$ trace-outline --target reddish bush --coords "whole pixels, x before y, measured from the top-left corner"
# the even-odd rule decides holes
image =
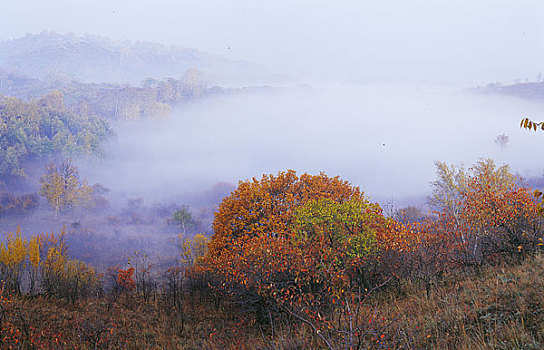
[[[136,286],[133,276],[135,269],[131,267],[125,270],[119,268],[117,276],[116,278],[117,284],[121,292],[130,292],[134,290]]]
[[[395,278],[392,251],[400,251],[409,240],[397,228],[393,220],[385,218],[379,205],[370,202],[359,189],[338,178],[330,178],[323,174],[316,176],[302,175],[299,179],[293,171],[273,176],[264,176],[261,181],[242,182],[237,190],[221,203],[214,222],[214,233],[209,244],[209,250],[201,266],[208,275],[217,276],[217,286],[235,296],[246,306],[253,308],[261,322],[268,321],[270,310],[280,310],[303,322],[308,322],[318,334],[326,329],[340,337],[345,337],[345,324],[334,323],[330,311],[339,307],[348,314],[349,305],[355,307],[361,303],[371,291],[384,285]]]

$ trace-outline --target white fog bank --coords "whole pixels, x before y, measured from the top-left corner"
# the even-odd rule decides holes
[[[266,173],[276,173],[280,170],[295,169],[299,174],[324,172],[331,177],[337,175],[359,186],[373,198],[400,198],[426,195],[435,175],[434,162],[438,160],[470,166],[480,157],[491,157],[499,164],[507,163],[523,175],[542,175],[544,166],[537,155],[544,149],[544,135],[521,130],[518,123],[522,117],[543,115],[544,105],[502,96],[486,95],[434,86],[346,85],[339,84],[312,88],[286,88],[269,92],[249,93],[211,98],[175,111],[169,120],[136,123],[117,126],[118,138],[110,145],[109,156],[99,161],[81,165],[83,172],[92,183],[100,182],[120,196],[140,196],[156,200],[184,192],[203,189],[219,181],[236,182]],[[509,141],[505,147],[499,147],[494,141],[498,134],[507,134]]]

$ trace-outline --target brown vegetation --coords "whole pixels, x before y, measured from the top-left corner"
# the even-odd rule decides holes
[[[0,248],[0,273],[4,282],[0,307],[0,346],[8,348],[202,349],[301,349],[541,348],[544,344],[544,325],[541,320],[544,300],[540,295],[544,272],[542,267],[543,225],[532,190],[523,186],[505,167],[496,168],[491,160],[482,160],[466,172],[439,164],[434,199],[440,211],[422,221],[398,221],[384,216],[380,207],[347,182],[321,174],[298,176],[292,171],[243,183],[222,202],[214,220],[214,234],[209,241],[203,234],[190,239],[179,235],[179,260],[168,268],[161,267],[145,253],[135,252],[125,265],[112,266],[103,274],[97,274],[92,268],[71,258],[62,235],[37,235],[25,241],[19,232],[10,236]]]
[[[73,304],[52,298],[12,296],[3,297],[0,303],[2,312],[0,334],[2,348],[25,349],[237,349],[323,349],[323,344],[310,326],[295,319],[273,317],[270,324],[256,323],[254,314],[245,312],[230,300],[224,300],[217,309],[211,299],[195,291],[186,291],[181,305],[177,309],[167,302],[167,296],[158,294],[147,302],[137,295],[83,299]],[[365,307],[360,313],[366,324],[360,349],[436,349],[540,349],[544,343],[544,300],[540,292],[544,287],[544,258],[538,255],[519,264],[488,267],[478,275],[468,273],[444,278],[428,297],[423,286],[409,282],[373,295],[366,302]]]

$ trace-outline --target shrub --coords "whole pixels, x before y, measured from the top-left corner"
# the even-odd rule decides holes
[[[34,193],[30,194],[23,194],[18,196],[8,192],[2,192],[0,195],[0,216],[22,216],[27,215],[31,213],[37,208],[38,204],[38,195]]]
[[[196,263],[200,263],[206,254],[209,240],[205,235],[201,234],[197,234],[191,239],[183,238],[180,234],[178,237],[178,247],[180,254],[181,264],[186,267],[192,266]]]
[[[120,292],[132,292],[136,287],[136,285],[134,281],[133,274],[135,270],[133,267],[130,267],[126,269],[119,269],[117,275],[116,279]]]
[[[520,181],[510,171],[508,166],[496,167],[493,161],[488,159],[479,161],[466,173],[462,173],[459,182],[463,186],[456,186],[455,200],[441,212],[432,229],[447,239],[447,244],[450,248],[449,259],[461,265],[478,267],[485,263],[507,258],[513,258],[517,259],[523,256],[522,252],[530,252],[536,249],[542,234],[542,220],[538,214],[538,204],[532,194],[532,190],[522,185]]]
[[[21,282],[23,273],[27,263],[28,252],[27,248],[28,246],[27,241],[22,238],[21,235],[20,228],[17,228],[15,235],[11,232],[7,234],[6,244],[2,243],[0,245],[0,271],[2,280],[6,283],[7,290],[16,293],[20,293]]]
[[[47,237],[44,241],[42,247],[47,253],[40,265],[42,287],[45,293],[49,296],[68,300],[74,302],[79,299],[95,295],[101,292],[100,280],[92,267],[88,266],[82,262],[68,257],[68,250],[64,240],[63,231],[60,235]]]
[[[42,291],[47,295],[72,301],[95,294],[101,291],[98,277],[92,268],[79,261],[69,258],[67,246],[64,241],[64,230],[57,235],[34,235],[28,241],[22,238],[20,228],[17,228],[16,234],[8,233],[6,242],[0,244],[0,278],[5,284],[7,292],[18,293],[26,292],[33,294]]]
[[[352,306],[362,302],[368,293],[394,279],[392,272],[396,266],[386,264],[384,258],[388,256],[388,251],[403,246],[393,221],[384,217],[378,204],[372,203],[359,189],[336,177],[330,178],[323,174],[315,176],[304,174],[299,179],[293,171],[265,176],[259,181],[241,182],[238,188],[221,203],[213,224],[214,233],[209,244],[209,249],[202,264],[207,273],[216,276],[220,289],[234,296],[245,306],[256,312],[261,322],[268,321],[270,310],[283,311],[296,318],[312,324],[315,330],[336,329],[341,333],[330,317],[330,312],[342,304],[345,308],[348,298]]]

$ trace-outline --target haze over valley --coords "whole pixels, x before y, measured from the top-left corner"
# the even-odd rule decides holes
[[[156,43],[113,40],[103,37],[43,32],[7,41],[0,45],[1,93],[26,100],[61,91],[68,112],[102,119],[111,126],[112,134],[99,142],[100,153],[60,152],[72,159],[83,177],[108,189],[105,197],[111,212],[122,212],[131,200],[149,206],[169,203],[171,210],[184,205],[194,212],[203,210],[200,206],[208,206],[200,229],[209,232],[213,208],[222,199],[216,196],[210,203],[199,196],[222,182],[233,187],[240,181],[291,169],[301,173],[317,174],[321,172],[346,179],[366,192],[372,199],[393,210],[413,204],[423,212],[431,210],[426,204],[435,172],[435,161],[468,166],[480,159],[492,158],[499,164],[508,164],[520,175],[538,182],[544,169],[525,154],[542,146],[538,135],[528,134],[516,126],[521,116],[538,115],[544,103],[538,96],[539,83],[491,84],[477,88],[429,81],[408,83],[391,81],[357,82],[309,79],[307,83],[296,82],[282,74],[271,74],[256,64],[236,62],[195,50],[169,47]],[[21,168],[28,167],[26,178],[7,182],[7,189],[17,191],[10,184],[37,191],[42,166],[22,161]],[[172,232],[160,218],[138,231],[155,236],[156,231]],[[107,235],[120,230],[94,224],[93,228]],[[24,220],[23,227],[34,228],[33,220]],[[44,227],[53,228],[59,224],[54,221]],[[529,95],[525,92],[530,85],[535,93]],[[73,217],[63,224],[83,219]],[[240,86],[241,81],[254,83]],[[120,229],[130,236],[129,230]]]
[[[92,2],[19,0],[2,4],[0,23],[0,348],[165,349],[357,349],[484,348],[544,348],[544,300],[540,294],[544,243],[544,163],[544,75],[544,2],[536,0],[505,1],[338,1],[329,3],[310,1],[144,1],[96,0]]]
[[[522,115],[536,115],[542,108],[542,103],[501,96],[480,94],[472,91],[422,85],[415,88],[403,85],[345,85],[286,87],[277,90],[212,97],[195,104],[174,109],[169,119],[136,123],[119,131],[111,146],[111,158],[101,160],[83,168],[94,179],[122,192],[154,197],[176,190],[203,188],[219,181],[235,183],[239,180],[276,172],[280,169],[295,169],[300,172],[318,173],[322,171],[332,175],[338,175],[361,187],[374,198],[384,200],[427,195],[434,176],[434,162],[438,160],[469,165],[483,157],[492,157],[499,163],[507,163],[524,176],[541,176],[543,170],[522,154],[530,150],[539,149],[541,141],[537,135],[529,135],[517,127],[519,110]],[[502,147],[493,141],[501,134],[508,134],[509,142]]]

